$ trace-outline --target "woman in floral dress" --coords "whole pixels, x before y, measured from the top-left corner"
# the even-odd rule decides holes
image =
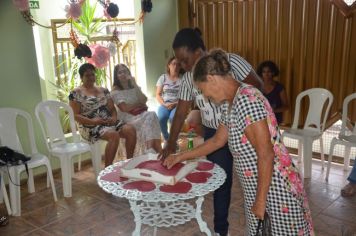
[[[311,216],[306,195],[304,191],[301,178],[285,147],[280,141],[280,136],[276,119],[268,100],[256,89],[250,85],[242,84],[234,80],[230,65],[224,52],[220,50],[216,50],[205,56],[196,64],[194,72],[195,85],[201,90],[205,97],[222,106],[223,113],[221,123],[214,137],[191,151],[170,156],[163,162],[169,168],[179,162],[208,154],[221,147],[227,140],[235,162],[234,164],[243,189],[245,204],[245,212],[247,219],[247,235],[256,235],[258,219],[263,219],[266,211],[271,221],[272,235],[290,236],[299,235],[307,236],[314,235]]]
[[[82,137],[93,144],[99,139],[107,140],[107,144],[105,150],[105,166],[112,164],[116,154],[120,138],[125,138],[126,154],[127,158],[132,158],[136,142],[136,133],[135,129],[132,125],[126,124],[117,119],[117,114],[108,90],[104,88],[95,86],[96,77],[95,74],[95,68],[92,64],[86,63],[79,68],[80,77],[82,81],[82,85],[70,92],[69,97],[69,103],[73,110],[75,119],[79,126],[79,131]]]

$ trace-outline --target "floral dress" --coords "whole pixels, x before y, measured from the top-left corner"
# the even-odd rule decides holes
[[[135,150],[135,155],[139,155],[147,151],[146,142],[152,140],[161,138],[161,130],[159,124],[158,118],[155,112],[149,111],[145,111],[137,115],[133,115],[127,112],[123,112],[118,108],[118,117],[126,123],[133,125],[135,127],[137,136],[137,142]],[[121,90],[114,90],[111,92],[111,96],[115,104],[117,105],[121,103],[132,104],[138,103],[139,92],[140,92],[138,87],[135,87],[131,89]]]
[[[69,101],[74,101],[80,104],[80,114],[90,119],[98,117],[105,119],[109,119],[112,115],[108,108],[107,103],[108,105],[108,99],[111,99],[109,91],[105,88],[101,88],[101,93],[96,96],[90,96],[84,95],[80,89],[77,89],[70,92],[69,97]],[[96,141],[108,130],[114,130],[119,131],[124,124],[122,121],[118,120],[116,124],[112,126],[98,125],[86,125],[80,124],[78,125],[81,136],[86,140],[92,143]]]
[[[267,99],[257,89],[243,83],[236,93],[230,112],[228,103],[222,105],[222,118],[221,123],[227,127],[229,131],[229,135],[228,142],[230,150],[234,158],[234,164],[238,174],[244,194],[245,206],[245,212],[247,219],[247,235],[255,235],[257,230],[258,220],[250,210],[255,200],[257,188],[258,175],[256,151],[247,138],[244,132],[245,128],[249,125],[260,120],[266,119],[268,124],[271,140],[275,154],[274,163],[274,169],[270,187],[267,197],[266,211],[270,217],[272,229],[272,235],[289,236],[305,236],[314,235],[312,223],[311,214],[303,187],[302,181],[297,169],[293,163],[286,148],[280,141],[280,135],[275,116]]]

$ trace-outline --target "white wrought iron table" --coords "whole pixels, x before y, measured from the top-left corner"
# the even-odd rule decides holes
[[[157,227],[165,227],[176,226],[187,222],[196,217],[200,231],[206,233],[206,235],[211,236],[211,233],[206,223],[202,218],[202,204],[204,200],[204,196],[220,187],[225,182],[226,174],[222,168],[215,164],[213,169],[206,171],[213,175],[204,183],[192,183],[192,188],[186,193],[172,193],[162,192],[159,188],[162,184],[155,183],[156,188],[149,192],[142,192],[138,190],[124,189],[123,185],[129,182],[136,181],[131,179],[120,182],[111,182],[100,179],[101,177],[111,172],[113,172],[115,167],[121,167],[126,161],[120,161],[108,167],[101,171],[97,179],[99,186],[105,191],[117,197],[129,199],[131,211],[133,212],[135,223],[135,228],[132,234],[134,236],[140,236],[141,228],[142,223],[154,227],[154,236],[157,232]],[[195,199],[195,206],[192,205],[185,200]]]

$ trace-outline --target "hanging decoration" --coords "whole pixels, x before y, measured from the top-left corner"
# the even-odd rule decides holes
[[[99,3],[103,6],[104,10],[104,16],[108,18],[109,19],[116,18],[118,16],[119,12],[119,7],[115,4],[110,2],[110,0],[106,0],[105,2],[102,0],[98,0]]]
[[[34,20],[32,15],[30,12],[29,4],[29,0],[12,0],[15,6],[21,13],[26,22],[32,26],[36,25],[40,27],[51,29],[51,26],[47,26],[40,23]],[[79,18],[81,14],[81,10],[80,6],[87,0],[68,0],[69,4],[65,7],[66,15],[67,19],[75,19],[75,20]],[[119,7],[115,3],[111,3],[110,0],[97,0],[104,8],[104,16],[110,20],[117,17],[119,13]],[[153,7],[151,0],[141,0],[141,12],[138,18],[132,22],[128,23],[133,24],[138,22],[142,23],[144,22],[144,18],[146,14],[151,12]],[[114,21],[118,21],[123,24],[129,24],[126,22],[123,22],[118,19],[114,19]],[[68,21],[57,27],[57,28],[61,27],[68,23]]]
[[[70,32],[70,36],[71,42],[72,44],[75,49],[74,48],[74,53],[77,58],[80,59],[84,57],[86,57],[90,58],[92,55],[92,53],[90,49],[87,45],[83,44],[81,44],[79,40],[77,35],[73,29],[72,28]]]
[[[68,18],[76,20],[80,17],[82,13],[82,9],[81,8],[84,1],[80,1],[70,0],[69,5],[66,5],[65,8],[66,13],[67,11],[66,18]]]
[[[100,45],[98,44],[91,44],[93,45],[89,45],[89,47],[92,53],[92,55],[90,58],[86,57],[85,56],[85,60],[89,63],[93,64],[95,67],[99,68],[103,68],[107,66],[110,58],[110,53],[108,48]]]
[[[144,22],[144,18],[146,14],[151,12],[153,7],[152,1],[150,0],[141,0],[141,12],[139,18],[140,23],[143,23]]]

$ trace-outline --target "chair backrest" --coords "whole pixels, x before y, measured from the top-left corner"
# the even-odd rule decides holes
[[[30,115],[26,112],[18,109],[12,108],[0,108],[0,140],[1,146],[6,146],[12,149],[21,153],[24,153],[23,147],[20,140],[20,135],[18,132],[18,118],[22,118],[25,120],[27,129],[27,138],[30,143],[31,154],[37,153],[37,148],[35,140],[32,120]]]
[[[313,88],[302,92],[297,96],[296,101],[296,106],[295,111],[292,128],[294,129],[298,128],[300,113],[301,102],[304,97],[309,96],[309,107],[306,119],[304,125],[303,129],[311,130],[321,132],[325,129],[325,125],[331,106],[333,102],[333,96],[331,92],[325,89],[321,88]],[[328,102],[327,106],[323,114],[323,109],[326,102]]]
[[[51,149],[59,145],[62,145],[67,143],[61,122],[60,117],[60,111],[63,110],[68,116],[71,130],[74,141],[78,141],[77,134],[74,118],[74,114],[73,111],[69,105],[65,103],[57,101],[51,100],[43,101],[36,105],[35,111],[36,117],[40,124],[43,135],[46,141],[49,140],[46,143],[48,148]]]
[[[343,103],[342,114],[342,124],[341,128],[340,135],[345,135],[346,129],[347,120],[348,116],[348,108],[349,104],[352,100],[356,99],[356,93],[354,93],[349,95],[344,99]],[[355,124],[352,131],[352,135],[356,135],[356,126]]]

